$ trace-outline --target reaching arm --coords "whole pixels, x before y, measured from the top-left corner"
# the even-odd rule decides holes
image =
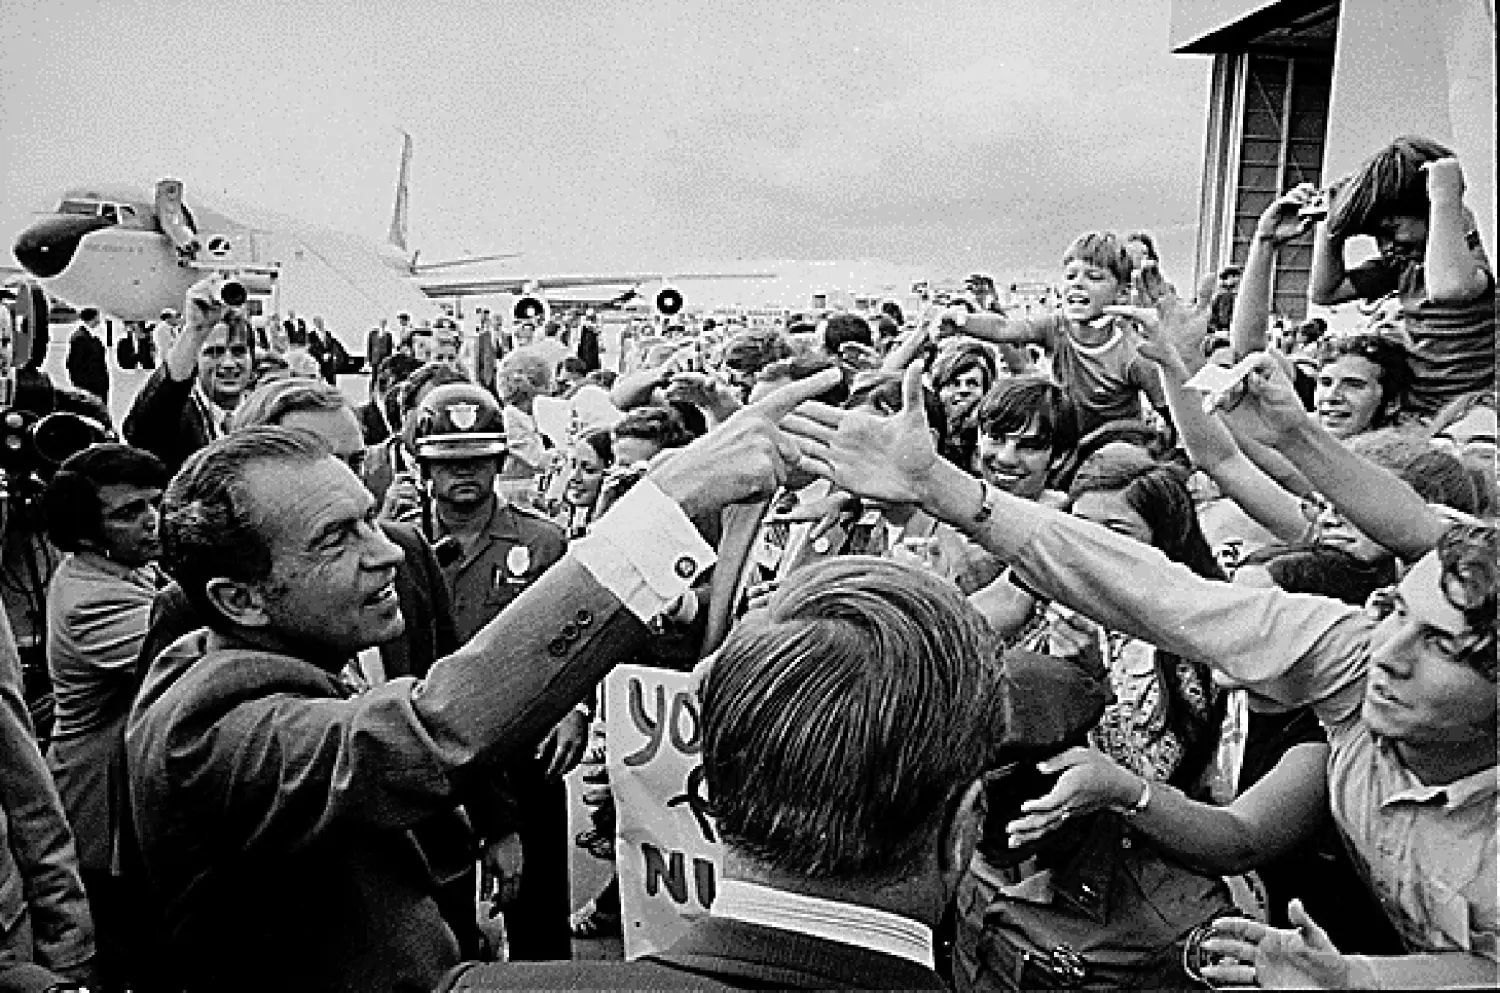
[[[1051,318],[1034,321],[1030,319],[1011,319],[1000,315],[984,313],[974,313],[968,315],[961,329],[946,315],[939,333],[940,337],[962,334],[995,344],[1008,344],[1045,343],[1047,339],[1047,323]]]
[[[1309,301],[1320,306],[1330,306],[1353,300],[1359,295],[1347,275],[1343,255],[1345,242],[1342,238],[1334,239],[1329,235],[1327,220],[1315,224],[1313,253],[1309,283]]]
[[[1227,416],[1233,421],[1253,420],[1277,438],[1277,450],[1291,462],[1315,490],[1330,501],[1355,526],[1373,540],[1408,561],[1415,561],[1432,549],[1449,525],[1410,487],[1387,470],[1354,454],[1301,410],[1300,402],[1281,368],[1271,356],[1263,356],[1256,372],[1247,380],[1250,395]]]
[[[1292,900],[1287,910],[1291,929],[1276,928],[1248,918],[1224,918],[1214,923],[1214,936],[1204,943],[1205,950],[1226,957],[1202,969],[1205,979],[1224,988],[1245,986],[1272,989],[1403,989],[1492,988],[1500,981],[1500,972],[1495,961],[1472,953],[1459,951],[1389,956],[1344,955],[1335,947],[1325,931],[1310,918],[1300,900]]]
[[[1305,233],[1312,225],[1311,218],[1298,214],[1317,194],[1311,184],[1301,184],[1269,205],[1259,219],[1250,246],[1231,318],[1231,338],[1236,361],[1253,352],[1265,351],[1270,312],[1272,276],[1277,254],[1281,246]]]
[[[1357,710],[1362,697],[1370,623],[1363,612],[1333,600],[1237,586],[1202,578],[1152,548],[1089,523],[994,489],[938,457],[922,407],[920,370],[914,367],[905,373],[903,412],[887,418],[808,402],[784,424],[803,444],[803,462],[849,492],[871,500],[918,505],[933,516],[963,531],[981,546],[1022,569],[1027,582],[1042,593],[1112,629],[1125,633],[1187,658],[1204,660],[1260,694],[1288,704],[1315,703],[1325,724],[1341,721]]]
[[[1281,541],[1298,542],[1304,538],[1308,527],[1298,499],[1260,470],[1240,449],[1228,429],[1203,409],[1202,396],[1186,387],[1188,369],[1172,335],[1167,334],[1157,311],[1149,307],[1114,307],[1109,311],[1135,320],[1141,332],[1140,356],[1157,365],[1171,418],[1194,464],[1210,476],[1225,494]]]
[[[1492,276],[1470,248],[1468,240],[1470,221],[1463,204],[1464,181],[1461,167],[1457,158],[1444,158],[1424,165],[1430,206],[1427,237],[1424,256],[1424,275],[1428,298],[1438,304],[1461,304],[1476,299],[1489,288]]]
[[[1018,848],[1057,828],[1066,819],[1105,809],[1133,812],[1132,826],[1156,842],[1161,849],[1207,875],[1241,873],[1283,855],[1310,837],[1328,814],[1327,765],[1329,750],[1327,744],[1299,744],[1288,750],[1274,768],[1226,807],[1192,800],[1173,787],[1153,781],[1148,788],[1143,780],[1095,749],[1075,748],[1038,764],[1042,773],[1062,773],[1048,795],[1022,804],[1022,817],[1008,825],[1011,847]]]

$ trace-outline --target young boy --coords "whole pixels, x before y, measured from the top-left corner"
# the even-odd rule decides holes
[[[1113,232],[1088,232],[1076,238],[1063,257],[1063,306],[1059,313],[1037,318],[1009,319],[999,315],[978,313],[945,317],[942,334],[961,333],[998,344],[1040,343],[1050,354],[1054,376],[1067,393],[1076,411],[1079,437],[1112,420],[1144,418],[1140,397],[1144,392],[1151,406],[1166,419],[1166,404],[1155,369],[1138,355],[1136,332],[1130,322],[1105,315],[1106,306],[1128,302],[1132,265],[1124,244]]]
[[[1495,387],[1495,284],[1492,270],[1479,238],[1473,215],[1463,204],[1464,180],[1460,163],[1448,148],[1424,138],[1402,137],[1378,152],[1332,192],[1327,221],[1316,228],[1309,295],[1313,304],[1330,305],[1354,299],[1375,300],[1392,293],[1399,295],[1410,341],[1413,379],[1405,408],[1425,418],[1458,396]],[[1345,240],[1361,234],[1375,238],[1380,256],[1346,271],[1344,260]]]

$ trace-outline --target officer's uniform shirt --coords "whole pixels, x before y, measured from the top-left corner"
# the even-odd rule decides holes
[[[443,567],[443,574],[450,593],[453,615],[459,641],[465,642],[517,597],[543,572],[562,557],[567,548],[563,530],[534,510],[512,506],[497,496],[488,524],[459,560]],[[442,522],[436,521],[437,539],[443,536]]]

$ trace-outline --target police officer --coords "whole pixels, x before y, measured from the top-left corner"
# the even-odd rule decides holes
[[[451,383],[434,388],[415,410],[410,427],[412,444],[429,498],[423,524],[430,540],[448,550],[440,555],[459,637],[465,641],[520,595],[538,576],[564,555],[566,543],[562,530],[531,509],[511,505],[497,495],[494,484],[506,454],[501,406],[485,389],[470,383]],[[566,791],[562,777],[578,763],[586,744],[590,713],[582,706],[567,716],[535,748],[506,766],[511,788],[520,808],[523,867],[518,895],[503,911],[511,960],[542,960],[571,958]]]

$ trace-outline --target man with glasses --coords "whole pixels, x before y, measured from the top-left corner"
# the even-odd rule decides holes
[[[217,290],[222,278],[215,275],[192,286],[186,295],[185,325],[162,362],[136,396],[123,425],[127,441],[158,456],[174,474],[188,456],[225,434],[229,417],[250,385],[253,367],[249,327],[241,311],[224,305]]]

